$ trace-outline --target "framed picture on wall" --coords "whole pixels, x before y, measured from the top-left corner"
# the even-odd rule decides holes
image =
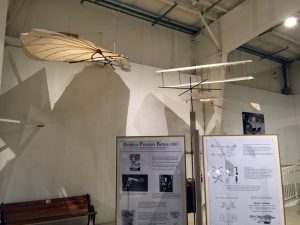
[[[243,131],[245,135],[266,134],[265,133],[265,128],[264,119],[264,115],[262,114],[256,113],[242,112],[243,126]]]

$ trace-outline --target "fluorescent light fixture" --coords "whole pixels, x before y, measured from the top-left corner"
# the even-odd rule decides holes
[[[230,62],[222,63],[210,64],[194,66],[186,67],[176,68],[172,69],[162,70],[156,71],[156,73],[162,73],[173,72],[186,71],[198,69],[210,68],[226,66],[230,66],[235,65],[244,64],[252,62],[252,60],[246,60],[242,61]]]
[[[297,23],[297,18],[295,17],[290,17],[286,19],[284,23],[285,26],[289,28],[291,28],[297,25],[298,21]]]

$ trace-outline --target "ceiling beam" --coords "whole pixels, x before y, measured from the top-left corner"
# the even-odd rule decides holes
[[[198,15],[198,12],[199,10],[191,8],[182,3],[177,1],[177,8],[179,8],[184,11],[190,13],[195,14],[193,15]],[[216,21],[218,19],[208,14],[207,14],[203,16],[205,17],[205,18],[212,21]],[[175,2],[172,0],[159,0],[159,1],[169,5],[173,4]]]
[[[156,20],[159,25],[173,29],[187,34],[193,35],[198,32],[199,28],[198,28],[176,21],[165,18],[161,18],[159,19],[160,16],[155,14],[136,7],[130,6],[121,2],[112,0],[81,0],[81,3],[88,2],[94,4],[114,10],[132,16],[142,19],[149,22],[154,23]]]
[[[300,41],[297,40],[282,33],[278,31],[274,30],[272,30],[272,34],[273,34],[278,37],[285,40],[290,42],[296,45],[300,46]]]
[[[218,4],[222,1],[224,0],[218,0],[218,1],[214,3],[202,12],[202,14],[204,14],[211,10],[212,9],[216,7],[217,7]]]
[[[214,44],[215,44],[219,51],[223,50],[222,49],[221,46],[217,40],[215,36],[209,27],[205,20],[203,16],[199,11],[198,14],[201,20],[208,32]]]
[[[175,1],[174,4],[164,13],[160,16],[159,15],[159,19],[158,17],[157,20],[152,23],[152,27],[153,26],[158,22],[162,20],[161,19],[164,17],[178,5]]]
[[[273,56],[290,48],[288,47],[284,47],[286,48],[282,48],[274,52],[269,53],[266,55],[262,57],[261,56],[261,60],[270,57],[268,56]]]
[[[214,4],[212,3],[211,3],[205,0],[200,0],[202,1],[197,1],[197,3],[208,6],[209,7],[210,7]],[[216,9],[224,13],[226,13],[230,11],[224,8],[219,6],[215,6],[215,10]]]
[[[273,54],[266,51],[252,47],[252,46],[244,44],[236,49],[253,55],[255,55],[264,58],[265,58],[274,62],[282,64],[289,64],[294,62],[294,60],[290,59],[281,56],[275,55],[271,55]]]

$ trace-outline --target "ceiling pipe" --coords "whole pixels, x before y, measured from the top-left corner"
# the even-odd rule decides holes
[[[282,94],[287,95],[291,95],[292,93],[291,89],[288,85],[287,78],[288,80],[288,66],[287,64],[283,64],[282,66],[283,76],[284,86],[282,90],[281,91]]]
[[[138,8],[124,4],[118,1],[110,0],[81,0],[81,3],[88,2],[94,4],[114,10],[132,16],[142,19],[146,21],[151,22],[153,23],[159,19],[159,16],[150,12],[148,12]],[[198,28],[194,27],[175,21],[166,18],[162,18],[156,23],[162,26],[170,28],[184,33],[192,35],[198,32]]]

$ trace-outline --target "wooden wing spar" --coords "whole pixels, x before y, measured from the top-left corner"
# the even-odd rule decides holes
[[[98,47],[93,43],[86,40],[82,39],[77,35],[69,33],[59,33],[45,30],[35,29],[28,33],[22,33],[20,38],[25,54],[32,59],[49,61],[64,62],[74,63],[81,62],[96,62],[115,66],[119,66],[124,69],[129,69],[128,58],[121,54]]]
[[[211,64],[201,65],[186,67],[175,68],[171,69],[161,70],[156,71],[156,73],[163,73],[176,72],[187,71],[194,70],[198,70],[205,69],[222,67],[231,66],[237,65],[244,64],[252,62],[252,60],[246,60],[242,61],[237,61],[233,62],[219,63]]]
[[[191,87],[189,86],[201,85],[210,84],[221,83],[234,82],[246,80],[251,80],[255,78],[252,76],[247,76],[245,77],[240,77],[227,79],[221,80],[213,80],[209,81],[209,80],[201,82],[186,83],[182,84],[174,85],[161,86],[158,88],[165,88],[182,89],[188,89]],[[211,89],[209,90],[214,90],[212,89]]]

